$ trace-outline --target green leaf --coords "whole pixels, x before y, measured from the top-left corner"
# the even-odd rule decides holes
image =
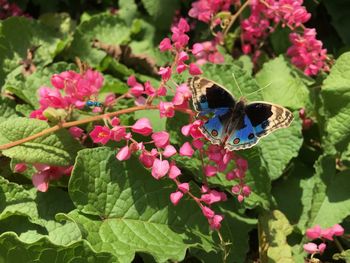
[[[69,192],[72,199],[79,211],[71,213],[67,216],[80,225],[88,240],[96,250],[110,252],[118,258],[118,262],[130,262],[133,258],[136,251],[151,254],[158,261],[162,262],[170,259],[179,261],[183,259],[187,248],[196,247],[209,251],[215,246],[208,232],[208,225],[201,212],[194,202],[185,198],[175,207],[169,202],[169,194],[175,190],[175,186],[164,180],[157,181],[133,158],[125,162],[118,162],[115,157],[116,152],[105,147],[90,149],[79,151],[69,184]]]
[[[293,162],[287,177],[284,177],[274,182],[272,190],[272,194],[275,199],[279,209],[288,219],[290,223],[297,226],[302,234],[309,225],[310,215],[314,194],[314,189],[317,181],[315,176],[313,176],[314,170],[297,159],[297,160]]]
[[[84,241],[76,242],[67,246],[59,246],[51,243],[47,238],[43,238],[34,242],[25,243],[20,240],[15,233],[8,232],[0,235],[0,261],[9,263],[26,262],[33,262],[42,263],[53,262],[57,263],[78,262],[84,262],[93,263],[97,262],[102,263],[109,263],[116,262],[116,260],[111,254],[105,253],[97,253],[93,250],[88,242]]]
[[[113,16],[106,14],[100,14],[92,17],[88,20],[79,25],[76,29],[73,37],[73,41],[68,51],[68,56],[71,60],[78,56],[82,60],[86,62],[93,67],[97,67],[106,55],[106,52],[92,47],[92,41],[96,39],[105,44],[113,45],[120,44],[126,44],[130,39],[130,29],[125,23],[122,19],[117,16]]]
[[[37,66],[43,66],[52,62],[58,51],[58,46],[61,40],[59,39],[60,35],[52,29],[43,25],[36,20],[22,17],[11,17],[11,18],[1,21],[0,26],[0,86],[2,85],[6,75],[17,67],[20,67],[20,62],[27,58],[27,50],[36,46],[40,47],[35,52],[34,60],[33,63]]]
[[[257,82],[259,83],[260,87],[265,87],[261,92],[263,95],[263,100],[271,102],[285,106],[294,109],[298,109],[302,107],[309,103],[309,92],[304,82],[309,81],[307,78],[302,76],[295,71],[282,55],[264,64],[262,69],[257,73],[256,78]]]
[[[81,147],[79,143],[74,139],[71,136],[67,130],[60,130],[57,132],[52,134],[48,134],[27,142],[2,151],[3,155],[28,163],[41,163],[60,166],[67,166],[73,163],[76,153]],[[35,119],[19,118],[6,120],[0,124],[0,144],[3,144],[16,141],[38,133],[50,127],[47,122]]]
[[[23,76],[19,68],[8,74],[6,81],[4,85],[4,89],[14,94],[29,104],[38,108],[39,104],[38,89],[43,86],[51,86],[51,76],[54,74],[69,70],[76,70],[76,65],[70,64],[63,62],[59,62],[44,68],[38,68],[34,73],[27,77]]]
[[[325,6],[331,17],[331,23],[334,27],[341,38],[345,44],[350,45],[350,36],[348,28],[349,28],[350,24],[350,18],[347,11],[350,7],[350,3],[346,0],[334,0],[332,1],[324,1],[321,3]]]
[[[317,213],[313,222],[313,226],[314,225],[318,224],[323,227],[330,227],[336,224],[341,222],[349,215],[350,203],[350,195],[349,191],[350,183],[349,176],[350,178],[350,170],[346,170],[335,175],[334,179],[330,183],[327,188],[325,197]]]
[[[144,6],[147,11],[152,17],[154,21],[158,28],[163,29],[167,29],[169,28],[174,16],[175,12],[179,6],[179,1],[177,0],[142,0],[142,2]]]
[[[55,216],[59,213],[67,213],[73,209],[73,205],[67,193],[59,189],[52,188],[46,193],[37,192],[35,188],[26,191],[21,185],[9,182],[0,176],[0,200],[2,201],[0,211],[0,219],[1,233],[8,231],[15,232],[23,242],[35,242],[44,236],[49,239],[52,243],[60,245],[66,245],[72,242],[79,240],[81,236],[79,229],[73,222],[67,222],[65,223],[59,222],[63,219]]]
[[[260,247],[264,248],[261,256],[263,262],[286,262],[284,263],[294,262],[292,255],[292,251],[291,247],[287,244],[287,236],[292,233],[292,227],[283,213],[278,210],[274,210],[270,212],[265,212],[259,219],[261,226],[261,236],[262,244],[260,244]]]
[[[8,98],[1,98],[0,96],[0,122],[6,120],[7,118],[16,117],[18,116],[18,113],[16,111],[16,105],[15,101]]]
[[[125,21],[127,25],[131,25],[132,22],[135,17],[136,17],[137,13],[137,5],[136,5],[134,0],[121,0],[117,3],[119,4],[119,8],[118,13],[119,17]]]
[[[270,178],[274,180],[281,176],[284,170],[292,158],[296,157],[303,142],[301,122],[298,116],[298,111],[293,114],[295,118],[290,127],[278,130],[270,134],[266,137],[262,138],[258,145],[261,150],[263,159],[265,160]]]
[[[334,149],[338,151],[344,151],[350,142],[350,61],[350,51],[340,56],[331,70],[331,72],[324,82],[321,92],[324,104],[324,111],[326,119],[326,135],[324,139],[326,151],[330,153],[334,153]]]

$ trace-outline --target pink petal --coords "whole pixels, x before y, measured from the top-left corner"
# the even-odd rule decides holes
[[[14,172],[18,173],[22,173],[23,172],[27,169],[27,165],[24,163],[20,163],[16,164],[14,168]]]
[[[197,75],[199,75],[203,73],[201,70],[195,63],[191,63],[189,66],[189,73],[194,76]]]
[[[32,176],[32,180],[33,184],[37,189],[38,191],[42,192],[46,192],[48,190],[49,184],[49,180],[47,175],[45,174],[47,173],[39,173],[41,172],[37,173]]]
[[[308,253],[310,254],[314,254],[314,253],[318,252],[318,248],[316,244],[311,242],[308,243],[303,245],[304,250]]]
[[[163,152],[163,156],[167,158],[168,158],[176,154],[177,151],[176,151],[175,147],[171,145],[167,145],[164,150]]]
[[[181,147],[179,151],[179,154],[182,156],[186,156],[191,157],[194,153],[194,151],[189,142],[185,142]]]
[[[170,166],[169,174],[169,178],[172,179],[176,179],[180,174],[181,176],[181,171],[173,162]]]
[[[120,161],[128,160],[131,156],[131,152],[128,146],[125,146],[117,153],[116,158]]]
[[[169,162],[166,160],[161,160],[157,158],[154,161],[152,168],[152,176],[157,180],[163,177],[168,173],[169,169]]]
[[[142,118],[138,120],[137,120],[135,124],[131,127],[133,132],[135,132],[141,134],[145,136],[147,136],[151,134],[153,130],[150,121],[146,118]]]
[[[170,198],[171,202],[175,205],[177,205],[183,196],[183,193],[180,191],[175,192],[170,194]]]
[[[169,144],[169,137],[170,139],[169,133],[165,132],[166,131],[162,131],[160,132],[154,132],[151,137],[152,137],[153,140],[155,145],[159,148],[163,148],[167,145]]]
[[[187,183],[183,183],[178,185],[178,189],[184,193],[185,195],[189,190],[189,184]]]

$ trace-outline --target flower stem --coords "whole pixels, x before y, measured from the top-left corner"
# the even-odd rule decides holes
[[[226,28],[225,28],[223,32],[224,38],[226,37],[230,29],[236,20],[247,6],[249,4],[250,0],[247,0],[234,15],[231,16],[230,21]]]
[[[137,106],[113,112],[107,113],[100,115],[90,117],[75,121],[60,123],[54,126],[32,135],[25,138],[2,145],[0,145],[0,150],[5,150],[13,147],[30,141],[35,139],[57,131],[64,128],[68,128],[74,126],[76,126],[96,121],[103,119],[106,119],[120,115],[129,113],[137,111],[144,110],[156,109],[159,107],[156,105],[145,105],[143,106]],[[194,112],[192,110],[188,109],[176,108],[175,106],[175,110],[192,115],[194,115]]]

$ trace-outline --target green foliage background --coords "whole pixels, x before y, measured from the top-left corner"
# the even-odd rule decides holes
[[[169,202],[169,194],[175,190],[173,185],[166,181],[157,181],[134,159],[119,163],[115,158],[116,152],[110,147],[84,148],[72,139],[64,130],[3,151],[0,160],[0,262],[132,262],[158,262],[192,260],[196,262],[222,262],[223,254],[217,234],[209,230],[208,224],[193,200],[184,199],[176,207]],[[290,128],[280,130],[261,140],[257,147],[238,153],[247,158],[249,165],[246,181],[254,193],[240,205],[232,195],[226,203],[218,204],[215,209],[226,216],[222,226],[222,238],[228,242],[227,247],[230,252],[226,262],[245,262],[256,257],[258,246],[258,229],[266,234],[266,261],[271,262],[302,262],[306,255],[301,246],[307,242],[304,236],[305,230],[317,224],[327,228],[339,222],[348,230],[350,205],[350,67],[349,2],[343,0],[321,1],[317,4],[310,0],[304,3],[313,15],[310,27],[320,28],[318,36],[324,43],[335,62],[330,72],[313,79],[305,76],[293,66],[284,54],[288,43],[288,36],[281,28],[271,36],[270,43],[276,54],[275,58],[265,59],[257,72],[253,72],[251,60],[245,56],[233,60],[225,50],[226,63],[222,65],[205,64],[202,68],[205,76],[224,85],[236,96],[241,96],[232,78],[233,72],[244,95],[263,87],[268,86],[252,96],[248,100],[265,100],[285,106],[294,111],[295,119]],[[91,47],[91,40],[96,38],[107,44],[128,44],[135,54],[146,54],[160,66],[169,61],[169,56],[158,51],[159,41],[168,34],[174,13],[179,7],[187,11],[191,3],[172,0],[119,0],[117,15],[105,10],[115,5],[114,1],[67,1],[21,0],[16,2],[25,10],[32,12],[33,18],[12,17],[0,22],[0,82],[2,94],[0,101],[0,145],[32,135],[49,127],[46,122],[28,118],[28,113],[39,106],[37,92],[41,86],[50,85],[50,75],[74,68],[74,58],[78,57],[103,73],[105,81],[101,97],[107,92],[125,93],[127,89],[126,80],[133,73],[142,81],[150,80],[154,85],[160,84],[158,78],[117,61],[104,52]],[[54,165],[74,165],[72,177],[50,186],[48,193],[40,193],[32,186],[29,173],[22,175],[13,173],[11,168],[18,162],[35,163],[39,162]],[[180,134],[181,127],[189,121],[179,113],[172,119],[157,119],[158,111],[136,112],[122,120],[130,123],[141,117],[150,117],[156,130],[169,130],[173,144],[180,146],[185,140]],[[195,182],[201,175],[201,162],[197,159],[179,158],[177,162],[187,178],[191,178],[195,190]],[[26,58],[28,48],[38,46],[34,61],[37,69],[33,75],[23,76],[20,62]],[[304,132],[297,111],[303,106],[315,123],[310,129]],[[229,192],[230,186],[222,174],[209,180],[210,185]],[[203,40],[208,33],[194,29],[193,42]],[[4,95],[17,97],[15,101]],[[178,82],[185,81],[185,77],[181,77]]]

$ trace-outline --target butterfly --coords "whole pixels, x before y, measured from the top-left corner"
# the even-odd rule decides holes
[[[225,149],[232,151],[249,148],[257,144],[260,138],[265,136],[277,129],[288,127],[294,119],[293,114],[287,109],[281,106],[266,102],[258,101],[247,103],[243,97],[237,101],[229,91],[222,86],[206,78],[196,76],[188,80],[188,87],[191,89],[194,108],[198,112],[198,116],[210,116],[200,128],[204,136],[214,144],[223,145]]]

